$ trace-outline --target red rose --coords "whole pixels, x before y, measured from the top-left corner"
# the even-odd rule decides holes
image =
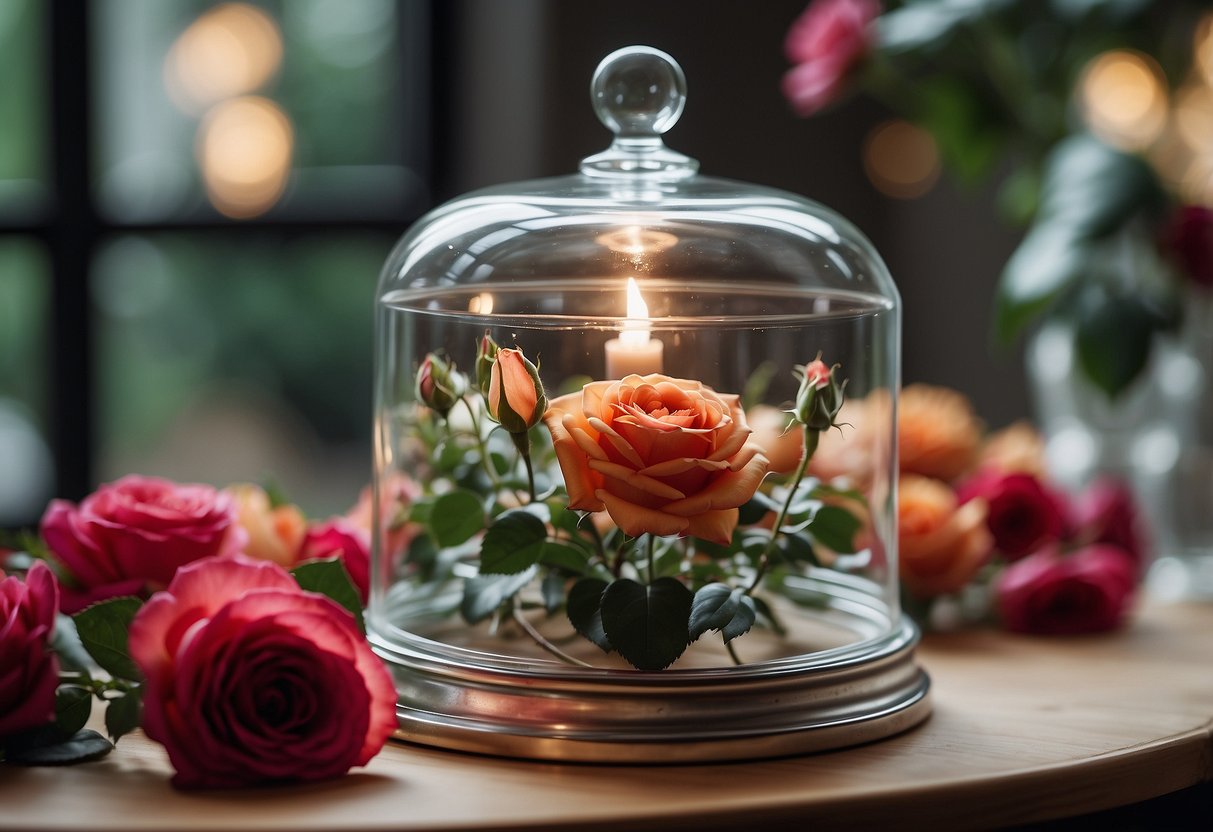
[[[148,736],[164,745],[176,770],[173,783],[180,788],[225,788],[272,781],[317,780],[335,777],[372,759],[396,727],[394,687],[389,673],[373,653],[348,612],[327,597],[302,590],[285,570],[273,563],[237,556],[202,560],[181,568],[165,592],[156,593],[134,618],[129,631],[129,651],[146,677],[144,727]]]
[[[976,498],[983,498],[988,503],[987,526],[994,538],[995,549],[1007,558],[1014,560],[1060,539],[1065,530],[1065,517],[1060,497],[1045,488],[1037,478],[1029,474],[985,469],[967,480],[957,490],[957,496],[962,504]]]
[[[874,0],[814,0],[790,28],[785,41],[785,53],[795,66],[784,76],[782,89],[794,111],[803,116],[812,115],[837,98],[846,80],[855,66],[870,48],[872,39],[870,24],[881,12],[880,4]]]
[[[165,587],[181,565],[209,556],[228,555],[241,551],[247,538],[238,524],[231,496],[205,485],[181,485],[160,479],[130,476],[100,487],[77,506],[63,500],[52,500],[42,519],[41,534],[57,560],[69,571],[79,588],[64,587],[62,607],[69,614],[100,600],[123,595],[141,594]]]
[[[359,591],[363,604],[367,603],[369,591],[369,535],[346,518],[334,518],[326,522],[309,528],[304,538],[298,557],[300,561],[338,557],[342,562],[354,585]]]
[[[1163,247],[1174,259],[1188,278],[1202,287],[1213,289],[1213,209],[1198,205],[1185,205],[1178,210],[1163,234]]]
[[[0,579],[0,738],[53,721],[59,668],[57,658],[49,649],[58,603],[58,588],[52,572],[45,564],[38,562],[31,567],[24,582],[15,577]]]
[[[1131,557],[1119,548],[1097,543],[1064,556],[1051,549],[1039,552],[1008,566],[998,577],[995,587],[998,606],[1005,626],[1010,630],[1028,633],[1066,635],[1107,631],[1119,626],[1127,613],[1136,581],[1136,567]]]
[[[1096,481],[1072,502],[1070,514],[1070,523],[1073,534],[1085,542],[1110,544],[1121,549],[1133,559],[1139,572],[1144,565],[1145,547],[1140,520],[1132,493],[1123,482],[1110,479],[1102,479]]]

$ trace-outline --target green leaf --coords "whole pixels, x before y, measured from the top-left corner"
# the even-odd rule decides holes
[[[589,556],[586,551],[563,542],[548,540],[542,546],[539,562],[547,566],[563,569],[579,574],[584,574],[588,569]]]
[[[1128,220],[1159,205],[1163,201],[1162,190],[1157,178],[1146,162],[1138,156],[1115,149],[1086,134],[1078,134],[1061,141],[1050,154],[1045,168],[1038,225],[1065,226],[1078,238],[1090,240],[1105,236],[1123,227]]]
[[[1084,272],[1090,261],[1091,247],[1069,227],[1044,224],[1030,230],[1004,267],[996,290],[995,333],[1000,343],[1009,344],[1029,322],[1048,309]]]
[[[111,743],[95,731],[89,730],[81,730],[69,738],[54,744],[25,747],[9,745],[5,750],[5,762],[18,765],[65,765],[96,760],[108,754],[114,747]]]
[[[961,25],[973,19],[986,15],[1006,4],[1007,0],[937,0],[933,2],[922,2],[910,3],[881,15],[875,22],[877,33],[876,40],[882,53],[893,55],[938,47]]]
[[[499,607],[529,583],[538,569],[533,566],[522,573],[507,575],[482,575],[466,579],[464,585],[464,593],[460,608],[461,613],[468,624],[474,624],[487,618]]]
[[[458,545],[468,540],[484,527],[484,512],[479,496],[472,492],[460,489],[443,494],[434,501],[429,518],[429,530],[442,548]]]
[[[776,634],[782,637],[787,635],[787,630],[768,603],[760,596],[750,596],[753,602],[757,613],[760,618],[764,619]]]
[[[770,512],[778,512],[779,506],[768,496],[759,490],[750,499],[740,507],[738,523],[742,525],[750,525],[758,522]]]
[[[1139,299],[1129,296],[1109,296],[1100,292],[1090,292],[1079,308],[1075,330],[1075,344],[1078,363],[1089,379],[1110,398],[1114,398],[1132,383],[1146,366],[1154,334],[1155,318]]]
[[[722,583],[704,585],[694,596],[689,619],[689,633],[692,641],[696,640],[709,630],[721,631],[726,643],[747,632],[756,621],[756,609],[752,598],[740,587],[734,588]]]
[[[575,583],[568,593],[566,611],[570,622],[578,632],[605,652],[611,652],[613,648],[603,628],[601,613],[601,602],[603,594],[608,585],[605,581],[595,578],[582,578]]]
[[[353,615],[361,631],[365,634],[365,625],[360,594],[353,584],[339,557],[307,561],[290,570],[292,575],[303,590],[322,594],[339,604]]]
[[[810,540],[803,533],[784,533],[777,542],[776,547],[785,560],[789,563],[808,563],[814,565],[820,565],[820,561]]]
[[[91,714],[92,694],[90,690],[72,685],[62,685],[56,690],[55,707],[55,728],[64,739],[73,736],[85,726]]]
[[[117,743],[121,737],[138,728],[141,723],[142,711],[142,695],[139,689],[128,690],[123,696],[108,700],[105,716],[106,731],[113,742]]]
[[[547,573],[541,583],[541,592],[545,609],[549,615],[555,612],[564,603],[566,578],[556,573]]]
[[[55,627],[51,642],[51,648],[59,658],[61,668],[67,670],[81,672],[86,672],[91,665],[91,661],[80,640],[74,620],[65,614],[57,613]]]
[[[850,512],[838,506],[825,505],[817,511],[807,529],[814,539],[834,552],[842,554],[855,552],[854,536],[861,526],[860,520]]]
[[[128,632],[130,624],[142,604],[140,599],[132,597],[122,597],[104,601],[89,607],[73,616],[83,647],[99,666],[117,678],[138,681],[142,679],[142,675],[130,656],[128,648]]]
[[[630,663],[639,670],[654,671],[666,668],[682,654],[690,642],[689,619],[693,597],[691,591],[676,578],[662,577],[645,586],[629,579],[616,580],[602,592],[601,609],[603,629],[612,646]]]
[[[482,574],[515,574],[532,566],[539,561],[547,534],[547,529],[543,522],[531,513],[520,509],[506,512],[497,518],[484,535],[480,553],[480,570]]]

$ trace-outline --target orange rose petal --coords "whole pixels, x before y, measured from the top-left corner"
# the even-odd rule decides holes
[[[569,508],[576,510],[599,511],[604,508],[594,495],[595,491],[599,485],[587,464],[587,457],[577,445],[567,428],[566,423],[576,424],[576,417],[571,414],[562,414],[558,410],[549,409],[543,418],[552,436],[554,448],[569,496]]]
[[[715,461],[703,459],[681,458],[669,460],[642,468],[638,473],[650,476],[675,476],[697,468],[710,471],[716,471],[723,470],[729,467],[729,463],[725,461]]]
[[[602,402],[610,387],[618,382],[605,381],[603,382],[592,382],[586,385],[580,393],[572,393],[558,400],[570,399],[578,402],[576,409],[570,406],[569,410],[579,409],[584,414],[588,415],[602,412]]]
[[[592,459],[587,462],[590,469],[605,476],[620,480],[647,493],[669,500],[682,500],[686,495],[674,488],[653,478],[639,473],[623,465],[603,460]]]
[[[765,457],[760,448],[754,445],[750,445],[741,449],[730,461],[729,466],[731,470],[736,471],[751,463],[755,456],[761,455]],[[763,471],[769,470],[769,459],[766,459],[766,469]]]
[[[756,452],[741,470],[726,472],[718,476],[701,492],[665,506],[664,510],[670,513],[688,517],[713,510],[735,508],[739,507],[751,498],[758,488],[766,474],[769,462],[764,455]]]
[[[691,536],[724,545],[728,544],[731,540],[733,532],[739,520],[739,510],[735,508],[708,512],[691,518],[685,534]]]
[[[734,425],[730,435],[718,439],[719,444],[715,452],[708,457],[711,460],[727,460],[737,453],[748,440],[752,432],[748,427],[742,427]]]
[[[687,519],[630,503],[600,488],[595,495],[605,506],[606,510],[619,528],[626,534],[634,537],[647,532],[660,536],[679,535],[690,525]]]
[[[605,460],[607,457],[605,452],[585,430],[575,425],[576,418],[570,414],[565,417],[564,426],[577,446],[589,457]]]

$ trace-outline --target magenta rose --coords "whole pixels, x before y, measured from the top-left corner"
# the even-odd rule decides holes
[[[183,485],[156,478],[129,476],[101,487],[77,505],[59,499],[51,502],[42,518],[41,533],[52,553],[70,574],[75,586],[63,586],[62,608],[70,614],[98,601],[122,595],[140,595],[165,587],[181,565],[206,557],[241,552],[247,537],[237,521],[233,500],[228,494],[205,485]]]
[[[1018,472],[1005,472],[994,469],[985,469],[961,484],[957,490],[957,497],[962,504],[976,498],[984,499],[988,505],[987,526],[994,538],[995,549],[1008,559],[1017,559],[1060,539],[1065,530],[1064,504],[1059,496],[1045,487],[1034,475]]]
[[[1185,205],[1178,210],[1163,233],[1162,245],[1166,253],[1170,255],[1189,279],[1198,285],[1213,290],[1213,209],[1199,205]]]
[[[871,47],[872,37],[870,25],[882,10],[877,0],[814,0],[789,29],[785,42],[786,56],[795,65],[783,78],[782,89],[793,110],[803,116],[811,115],[835,100],[840,94],[849,76]]]
[[[335,518],[307,529],[297,560],[301,561],[336,557],[341,560],[354,585],[359,591],[363,604],[367,603],[369,592],[369,534],[344,518]]]
[[[1122,623],[1132,600],[1136,579],[1136,565],[1131,557],[1119,548],[1104,544],[1094,544],[1063,555],[1052,549],[1046,549],[1011,564],[999,576],[995,585],[997,604],[1004,624],[1009,630],[1026,633],[1064,635],[1102,632],[1116,628]]]
[[[1070,509],[1070,523],[1072,535],[1084,542],[1110,544],[1121,549],[1132,558],[1139,572],[1144,566],[1145,546],[1141,520],[1132,493],[1123,482],[1106,478],[1094,481],[1085,491],[1072,501]]]
[[[50,569],[39,561],[30,568],[24,582],[15,577],[0,579],[0,738],[48,723],[54,719],[55,696],[59,670],[57,657],[50,651],[50,640],[54,630],[58,599],[57,583]]]
[[[349,612],[325,596],[301,590],[291,576],[278,565],[241,556],[200,560],[181,568],[166,590],[155,594],[137,614],[129,630],[129,651],[146,678],[143,727],[148,736],[164,745],[176,772],[172,783],[181,788],[227,788],[270,782],[323,780],[344,774],[350,767],[366,764],[381,748],[396,726],[394,687],[389,673],[372,651]]]

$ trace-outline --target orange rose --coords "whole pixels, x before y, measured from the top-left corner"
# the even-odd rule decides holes
[[[905,475],[900,479],[898,504],[899,526],[899,568],[902,581],[916,596],[927,597],[955,591],[964,586],[985,562],[991,551],[992,539],[985,525],[986,505],[983,500],[975,499],[958,507],[955,494],[947,485],[937,480],[914,475]]]
[[[789,414],[769,405],[757,405],[747,412],[746,417],[753,431],[753,440],[769,461],[769,470],[774,473],[783,474],[791,473],[798,467],[804,448],[804,436],[800,424],[788,429]]]
[[[972,468],[981,441],[982,427],[968,399],[959,392],[946,388],[916,384],[905,387],[900,398],[898,424],[901,471],[951,481]]]
[[[1016,472],[1030,474],[1041,480],[1047,479],[1047,469],[1045,461],[1044,440],[1037,430],[1027,422],[1019,421],[995,433],[988,438],[981,452],[978,468],[992,468],[1008,473]]]
[[[248,542],[242,551],[252,558],[271,561],[285,567],[294,565],[307,530],[306,520],[301,511],[294,505],[271,506],[269,496],[260,486],[249,484],[233,485],[226,489],[236,501],[238,522],[248,535]]]
[[[651,534],[692,536],[727,544],[738,521],[738,508],[754,495],[767,471],[769,462],[752,439],[738,395],[722,395],[697,382],[653,374],[645,376],[630,375],[619,381],[591,382],[581,391],[554,399],[542,419],[551,433],[573,510],[605,511],[627,535]]]

